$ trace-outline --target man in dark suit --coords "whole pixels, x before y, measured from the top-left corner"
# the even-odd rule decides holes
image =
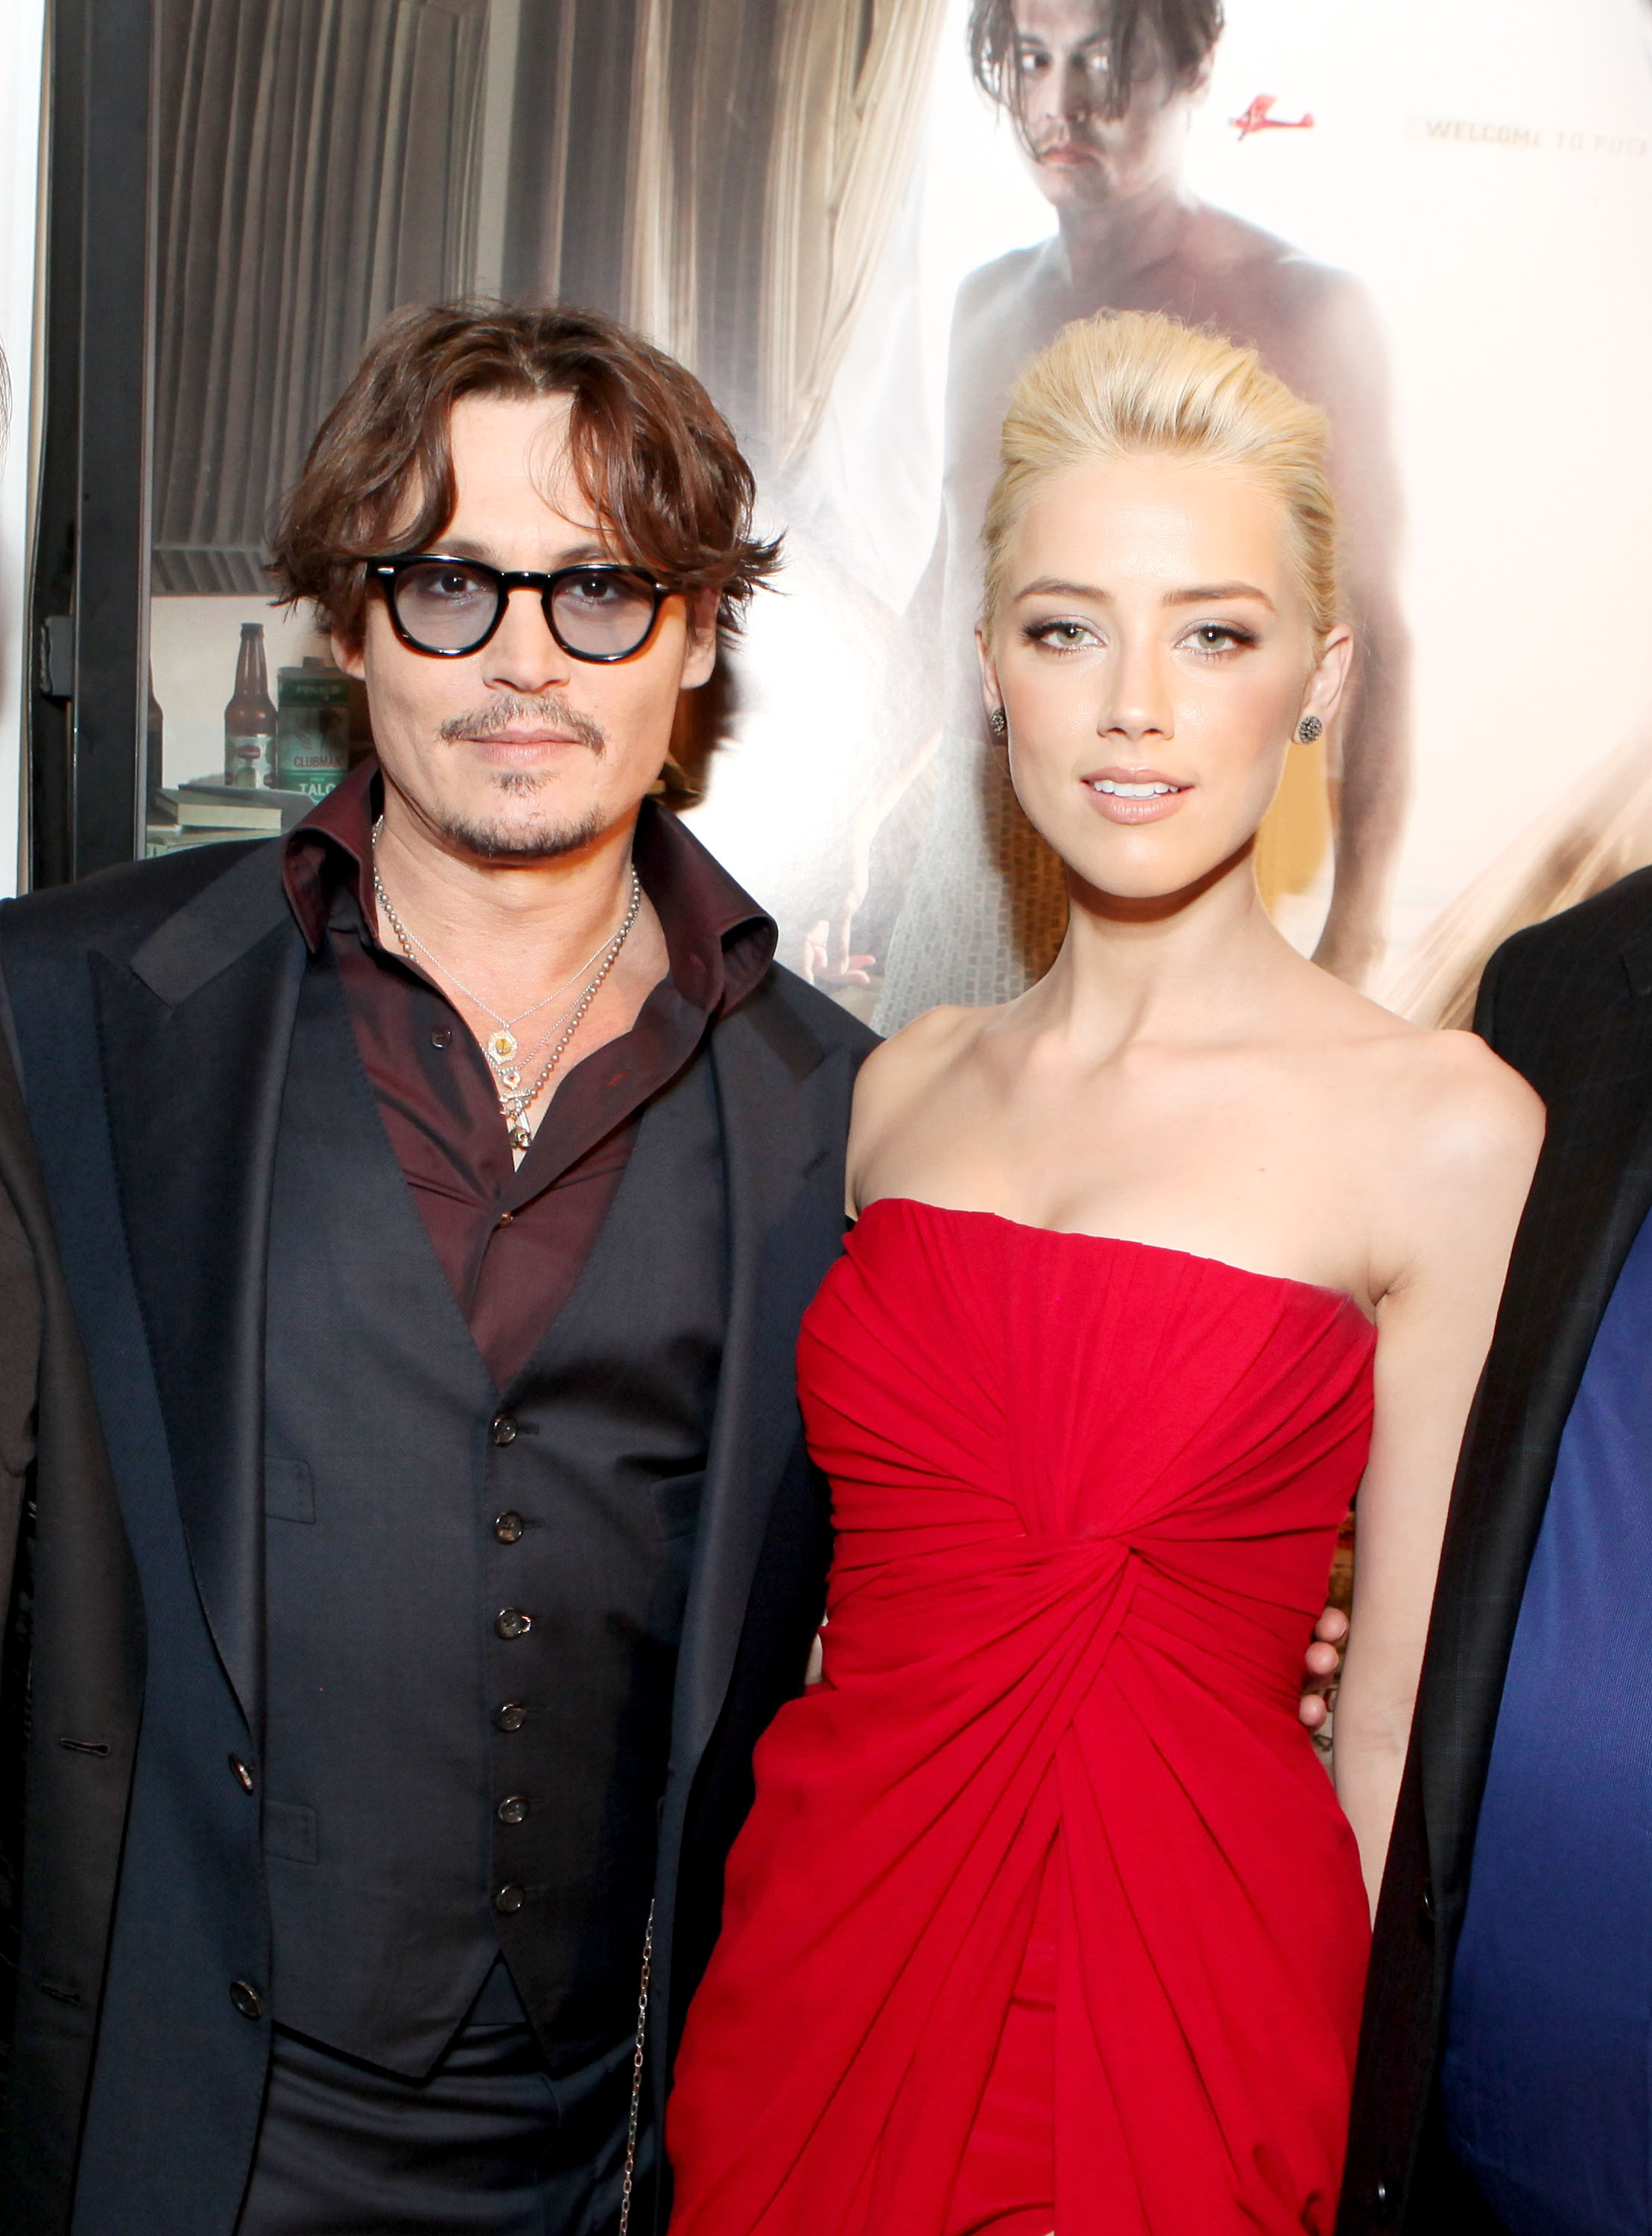
[[[1652,1586],[1652,871],[1641,871],[1555,920],[1518,934],[1494,955],[1481,987],[1476,1028],[1545,1100],[1549,1125],[1455,1486],[1413,1742],[1379,1908],[1340,2235],[1643,2236],[1652,2223],[1652,1719],[1641,1640]]]
[[[462,306],[392,321],[319,436],[277,540],[285,589],[316,601],[342,663],[365,678],[377,751],[285,839],[182,852],[0,911],[0,968],[49,1207],[95,1388],[119,1511],[85,1521],[103,1562],[82,1601],[36,1578],[20,1968],[0,2227],[88,2236],[281,2236],[320,2228],[599,2236],[651,2168],[671,2048],[718,1924],[724,1856],[748,1804],[754,1739],[803,1675],[823,1597],[829,1514],[802,1443],[791,1369],[798,1319],[841,1242],[844,1134],[865,1029],[772,963],[774,926],[654,798],[677,711],[775,554],[751,536],[751,477],[703,390],[673,363],[598,318]],[[647,2085],[633,2094],[644,1983]]]

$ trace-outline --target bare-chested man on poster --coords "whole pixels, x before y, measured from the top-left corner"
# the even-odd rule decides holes
[[[1334,889],[1315,959],[1356,984],[1380,957],[1388,878],[1406,805],[1406,638],[1393,583],[1400,508],[1389,450],[1385,356],[1370,302],[1358,282],[1190,194],[1183,180],[1189,122],[1206,90],[1223,18],[1220,0],[975,0],[968,32],[975,76],[1007,113],[1059,223],[1055,234],[972,272],[960,290],[950,350],[942,520],[934,555],[913,603],[908,647],[935,646],[938,662],[922,693],[928,725],[913,724],[909,765],[891,773],[885,806],[936,744],[933,712],[940,710],[939,759],[933,807],[892,943],[877,1022],[888,1032],[936,1003],[997,1002],[1018,992],[1048,967],[1067,914],[1059,865],[1019,814],[983,715],[974,638],[980,599],[979,529],[997,463],[997,433],[1013,377],[1065,325],[1103,307],[1162,310],[1257,346],[1268,368],[1326,411],[1332,427],[1331,467],[1347,539],[1347,578],[1360,655],[1352,711],[1327,740],[1336,830]]]

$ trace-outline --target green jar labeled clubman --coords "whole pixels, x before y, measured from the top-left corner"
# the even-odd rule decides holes
[[[278,729],[274,783],[281,790],[301,792],[318,800],[330,793],[347,771],[349,739],[349,683],[342,670],[319,657],[305,657],[300,666],[281,668],[278,679]]]

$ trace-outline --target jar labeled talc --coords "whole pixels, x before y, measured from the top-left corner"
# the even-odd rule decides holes
[[[275,784],[280,789],[303,792],[318,800],[328,794],[347,772],[349,740],[349,683],[343,672],[324,659],[305,656],[300,666],[281,668],[278,679],[278,729]]]

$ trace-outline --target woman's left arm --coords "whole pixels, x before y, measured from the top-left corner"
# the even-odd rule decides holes
[[[1378,1331],[1374,1419],[1368,1465],[1360,1490],[1352,1628],[1334,1720],[1333,1768],[1338,1796],[1355,1833],[1373,1916],[1415,1706],[1447,1507],[1465,1424],[1491,1336],[1511,1249],[1543,1137],[1543,1107],[1531,1088],[1473,1036],[1449,1033],[1430,1042],[1385,1134],[1391,1162],[1379,1179],[1373,1265]]]

